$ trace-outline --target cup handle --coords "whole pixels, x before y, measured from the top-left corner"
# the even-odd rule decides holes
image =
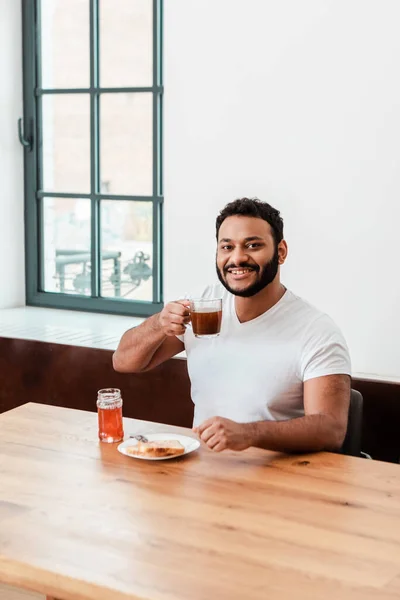
[[[189,293],[185,293],[185,294],[183,298],[183,299],[188,301],[189,303],[190,301],[190,295]],[[190,323],[185,324],[185,328],[190,327],[192,327],[191,321],[188,322]],[[191,313],[190,309],[189,310]]]
[[[192,326],[191,319],[186,325],[185,323],[185,327],[189,327],[191,328]],[[190,316],[190,320],[191,318],[191,311],[189,308]]]

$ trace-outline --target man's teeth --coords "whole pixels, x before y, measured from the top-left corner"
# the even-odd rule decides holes
[[[230,273],[234,274],[239,275],[247,273],[251,271],[251,269],[244,269],[240,270],[231,270]]]

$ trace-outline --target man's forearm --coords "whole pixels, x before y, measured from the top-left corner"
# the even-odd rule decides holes
[[[287,452],[309,452],[325,450],[337,451],[341,447],[346,432],[341,424],[331,416],[326,414],[313,414],[298,418],[284,421],[266,421],[243,424],[243,430],[249,445],[271,450]]]
[[[155,353],[167,337],[159,323],[159,313],[149,318],[144,322],[138,326],[129,330],[123,335],[116,351],[113,356],[113,365],[116,370],[122,372],[139,372],[144,369],[150,362]]]

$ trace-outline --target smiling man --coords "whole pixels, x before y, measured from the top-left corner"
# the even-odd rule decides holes
[[[216,222],[217,247],[216,268],[220,283],[207,287],[202,294],[203,298],[222,298],[223,312],[220,336],[212,339],[196,338],[187,324],[191,320],[188,300],[179,300],[167,304],[160,313],[149,318],[141,325],[125,333],[113,358],[114,368],[122,372],[140,372],[149,370],[185,349],[195,410],[194,429],[211,450],[220,451],[227,449],[242,450],[252,446],[281,451],[297,452],[340,449],[345,436],[350,395],[350,362],[348,350],[342,334],[330,318],[284,287],[280,280],[280,268],[287,258],[287,245],[283,237],[283,221],[278,210],[259,200],[242,198],[227,205],[218,216]]]

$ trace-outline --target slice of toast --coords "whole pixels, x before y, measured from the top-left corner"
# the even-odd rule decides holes
[[[141,442],[140,441],[134,446],[126,447],[126,452],[134,456],[143,456],[153,458],[176,456],[183,454],[185,450],[184,446],[178,440],[155,440],[157,441]]]

